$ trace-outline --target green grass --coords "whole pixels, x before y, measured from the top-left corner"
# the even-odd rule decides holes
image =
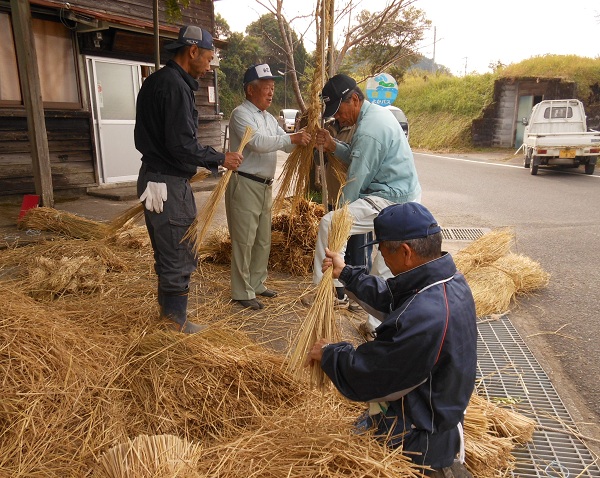
[[[577,97],[587,105],[600,103],[600,98],[596,98],[594,94],[600,83],[600,57],[596,59],[585,58],[572,55],[546,55],[531,58],[520,63],[501,68],[494,73],[476,74],[459,77],[443,74],[438,75],[422,71],[410,72],[399,86],[399,92],[395,105],[401,108],[407,116],[410,124],[410,143],[413,148],[440,151],[472,150],[471,137],[471,122],[480,117],[485,108],[493,101],[494,83],[497,79],[523,77],[561,78],[577,83]]]

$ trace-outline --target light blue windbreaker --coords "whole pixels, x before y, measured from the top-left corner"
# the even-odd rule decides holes
[[[382,197],[396,203],[410,202],[420,197],[421,189],[412,152],[402,128],[391,112],[383,107],[372,104],[366,100],[362,104],[357,121],[357,127],[350,144],[336,141],[335,155],[349,165],[347,182],[343,189],[342,202],[351,202],[369,195]]]

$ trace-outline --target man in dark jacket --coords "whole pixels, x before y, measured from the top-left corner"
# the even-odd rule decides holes
[[[190,277],[198,265],[190,242],[181,243],[182,238],[196,216],[196,206],[189,180],[197,171],[197,167],[204,167],[216,174],[219,166],[234,170],[241,164],[242,156],[237,153],[219,153],[211,147],[202,147],[197,140],[198,118],[194,95],[199,86],[197,79],[209,71],[214,52],[212,36],[207,31],[195,26],[185,26],[180,29],[178,40],[167,45],[166,49],[174,52],[173,57],[164,67],[151,75],[145,80],[138,94],[135,131],[135,146],[142,154],[142,162],[137,185],[138,195],[145,206],[145,221],[154,251],[155,269],[158,276],[158,301],[161,308],[161,317],[169,320],[172,328],[185,333],[199,332],[203,327],[187,320],[187,306]]]
[[[387,280],[365,274],[364,268],[346,266],[341,256],[327,250],[322,271],[333,266],[333,277],[340,279],[348,293],[356,297],[363,307],[381,317],[382,322],[376,330],[376,339],[354,348],[350,343],[329,344],[323,339],[319,340],[310,351],[308,360],[317,360],[339,391],[350,400],[369,402],[369,411],[358,424],[360,429],[376,427],[376,434],[393,447],[402,446],[405,451],[418,453],[409,455],[415,463],[431,467],[429,476],[452,477],[471,476],[462,464],[464,460],[463,419],[475,383],[477,334],[475,306],[470,289],[463,276],[458,272],[450,254],[441,252],[441,229],[429,211],[418,203],[410,202],[385,207],[374,221],[375,240],[393,277]]]

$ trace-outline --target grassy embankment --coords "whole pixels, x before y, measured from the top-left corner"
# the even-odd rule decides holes
[[[413,148],[440,151],[457,151],[472,150],[470,131],[472,121],[480,116],[493,99],[494,83],[496,79],[505,78],[530,77],[553,78],[559,77],[577,84],[577,97],[586,103],[586,108],[591,104],[600,103],[600,98],[596,98],[598,86],[600,82],[600,58],[595,59],[579,57],[574,55],[545,55],[531,58],[522,62],[505,67],[494,73],[468,75],[463,77],[455,77],[447,75],[435,75],[424,71],[407,74],[403,81],[399,86],[399,94],[395,104],[404,110],[409,120],[411,131],[410,143]]]

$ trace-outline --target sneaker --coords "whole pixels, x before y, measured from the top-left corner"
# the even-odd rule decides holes
[[[354,312],[359,312],[363,311],[363,309],[358,302],[354,301],[355,300],[351,300],[349,301],[348,310]]]
[[[343,295],[345,296],[341,299],[337,297],[334,297],[334,309],[348,309],[350,302],[350,301],[347,295]]]
[[[365,322],[364,322],[359,325],[358,330],[358,331],[363,338],[367,341],[372,341],[374,340],[376,336],[376,332]]]

